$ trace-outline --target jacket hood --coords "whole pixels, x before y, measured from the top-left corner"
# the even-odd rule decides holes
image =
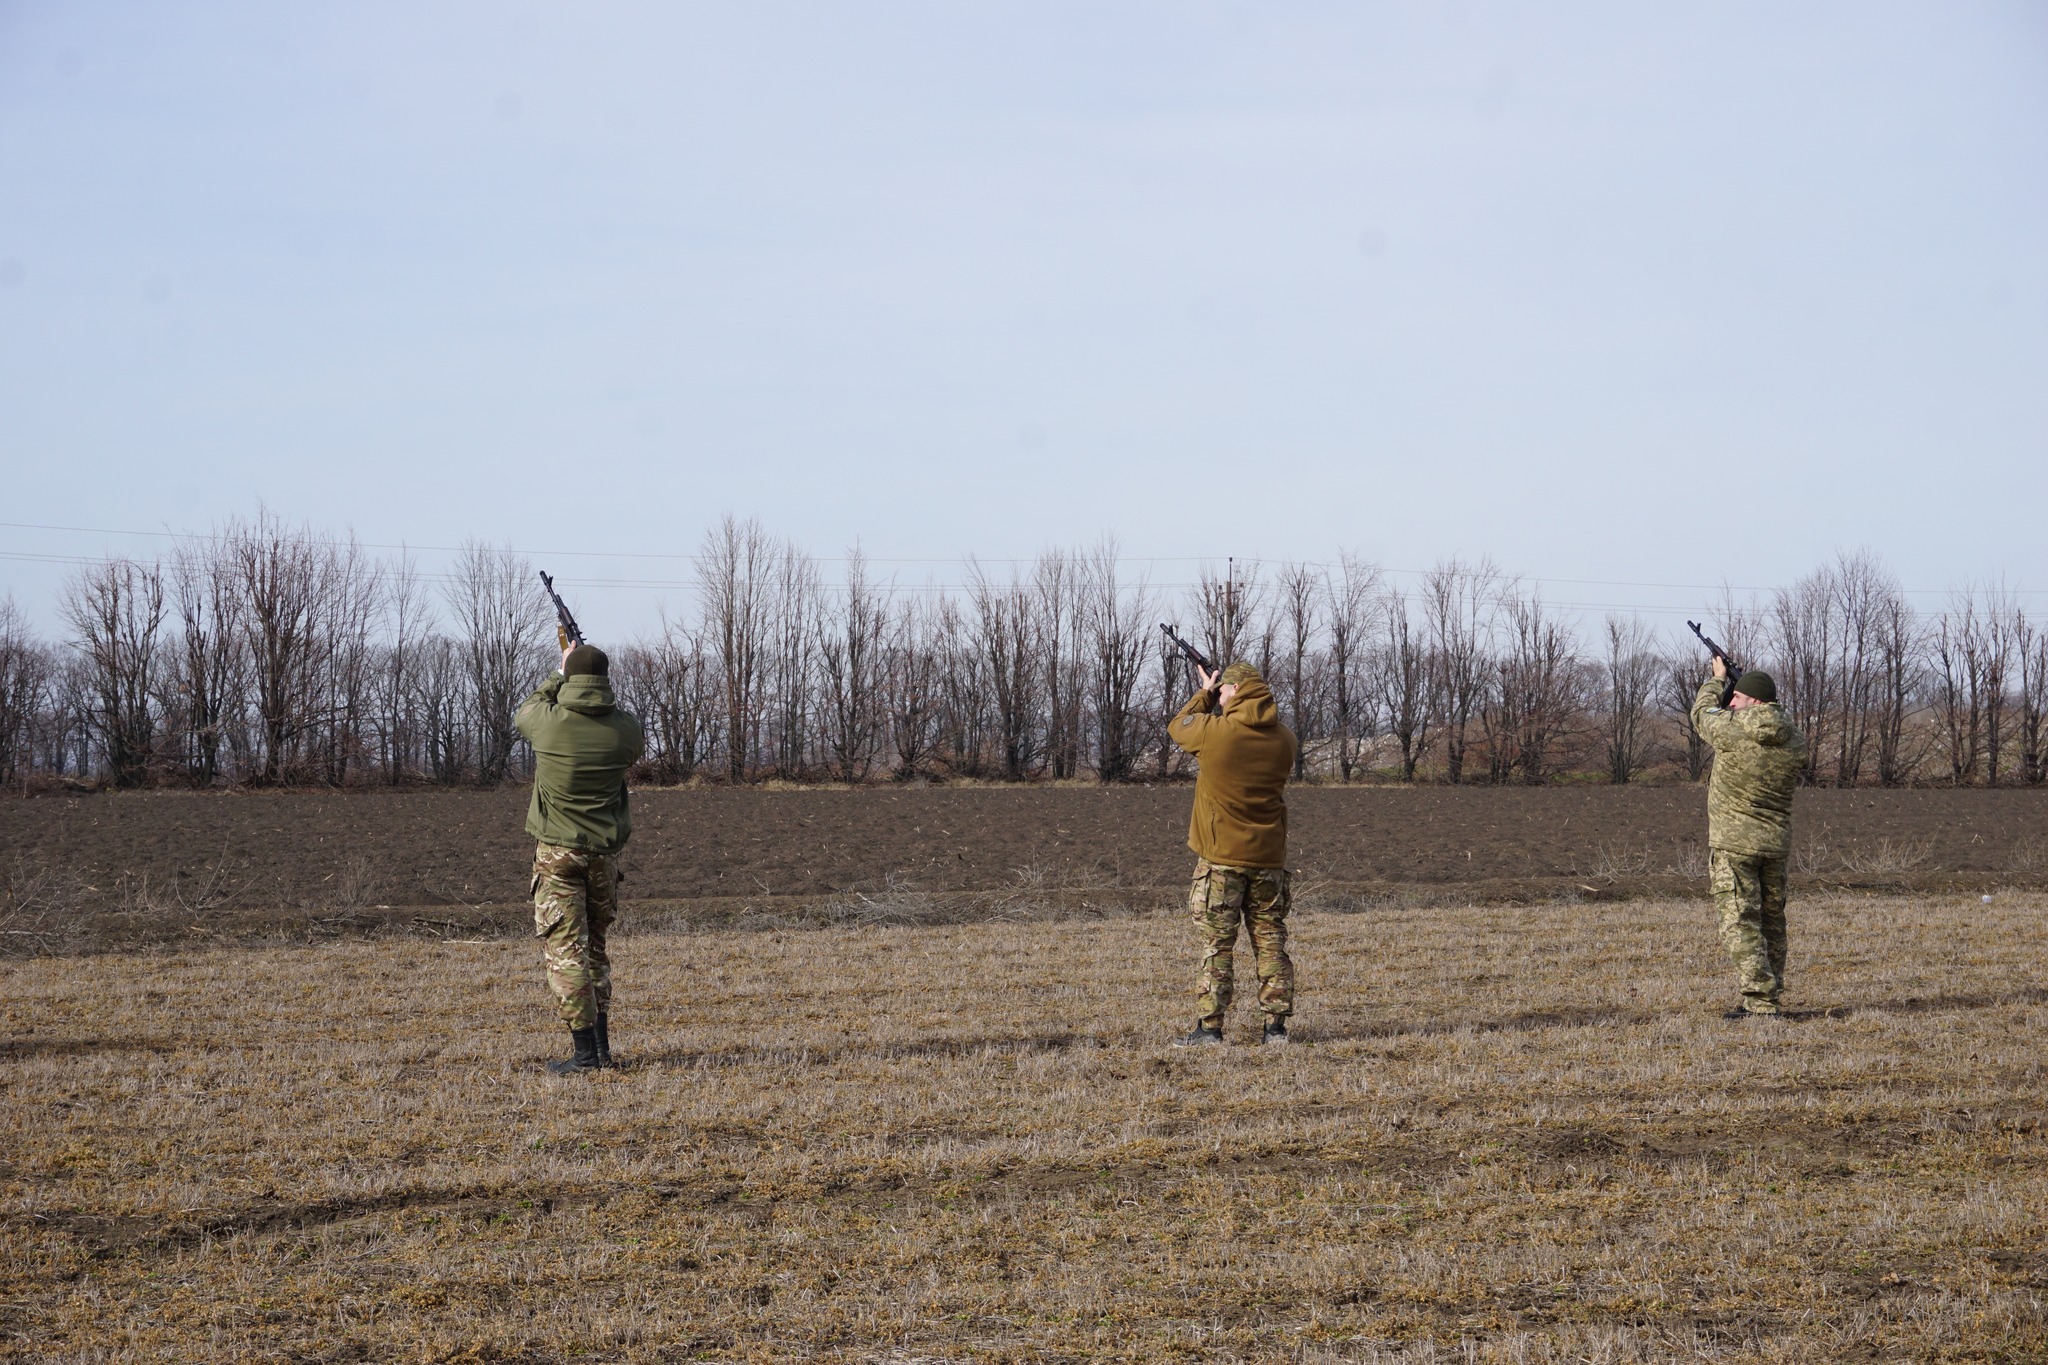
[[[1269,686],[1262,679],[1253,679],[1239,685],[1236,695],[1222,713],[1235,722],[1255,728],[1269,728],[1279,725],[1277,707]]]
[[[1758,744],[1767,747],[1782,747],[1796,732],[1778,703],[1762,703],[1734,713],[1746,733]]]
[[[579,674],[566,677],[557,695],[557,703],[564,708],[584,715],[597,716],[607,715],[616,709],[616,700],[608,679],[598,675]]]

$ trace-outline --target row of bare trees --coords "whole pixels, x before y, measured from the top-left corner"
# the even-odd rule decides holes
[[[1299,777],[1539,784],[1586,774],[1623,784],[1653,773],[1699,778],[1709,755],[1685,717],[1704,670],[1696,645],[1663,639],[1638,615],[1609,614],[1593,632],[1490,561],[1446,560],[1404,587],[1349,553],[1330,565],[1222,565],[1175,592],[1133,576],[1112,540],[999,568],[969,560],[959,588],[910,587],[882,577],[857,550],[838,573],[756,522],[727,517],[702,538],[695,604],[642,639],[611,643],[614,685],[649,730],[644,780],[1162,780],[1188,771],[1163,729],[1191,688],[1184,665],[1164,647],[1155,622],[1175,617],[1217,657],[1256,663],[1302,742]],[[10,599],[0,599],[0,782],[27,788],[40,776],[118,785],[492,783],[523,776],[530,761],[511,724],[516,703],[552,665],[552,616],[531,565],[516,553],[471,542],[444,573],[425,575],[407,554],[373,558],[354,539],[287,525],[267,512],[188,539],[165,561],[106,559],[76,571],[58,603],[64,638],[40,640]],[[1709,612],[1731,651],[1776,673],[1782,699],[1809,737],[1808,781],[1818,784],[2047,781],[2048,633],[2002,585],[1959,589],[1938,611],[1920,612],[1877,557],[1858,551],[1762,598],[1725,598]]]

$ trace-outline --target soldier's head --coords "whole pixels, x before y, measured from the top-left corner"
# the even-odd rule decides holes
[[[1225,667],[1220,677],[1218,695],[1219,705],[1226,706],[1235,698],[1244,683],[1260,680],[1260,675],[1254,665],[1239,660]]]
[[[592,645],[585,644],[576,646],[565,655],[562,672],[566,678],[580,675],[608,677],[609,661],[604,651]]]
[[[1774,702],[1778,696],[1774,679],[1766,672],[1752,669],[1745,672],[1737,679],[1728,709],[1739,710],[1749,706]]]

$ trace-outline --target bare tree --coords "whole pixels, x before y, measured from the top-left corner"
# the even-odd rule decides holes
[[[66,584],[61,609],[86,664],[86,718],[100,745],[116,787],[137,787],[149,780],[155,760],[156,708],[151,704],[159,665],[160,634],[166,611],[164,576],[159,565],[114,559],[80,569]]]
[[[1149,676],[1151,701],[1147,708],[1147,719],[1151,732],[1148,744],[1152,758],[1153,780],[1164,780],[1189,772],[1190,757],[1173,742],[1166,733],[1168,724],[1196,689],[1191,677],[1192,667],[1177,648],[1168,642],[1163,632],[1153,631],[1151,636]]]
[[[477,780],[488,785],[505,780],[519,738],[514,723],[515,709],[545,664],[551,615],[531,563],[508,548],[500,550],[474,539],[463,544],[444,594],[461,638],[476,745]]]
[[[772,598],[768,633],[769,651],[767,691],[770,702],[770,726],[774,767],[781,777],[800,780],[809,768],[815,695],[814,676],[821,584],[815,561],[792,542],[785,542],[776,553],[771,588]]]
[[[220,533],[244,604],[240,618],[259,735],[259,781],[272,786],[294,776],[307,736],[325,720],[320,690],[329,644],[320,631],[331,574],[331,556],[309,530],[294,531],[265,509],[253,523],[231,523]]]
[[[2031,786],[2048,780],[2048,752],[2044,752],[2044,738],[2048,738],[2048,674],[2048,631],[2036,626],[2021,613],[2015,619],[2014,653],[2019,673],[2017,726],[2021,753],[2022,781]]]
[[[1494,681],[1483,722],[1489,734],[1489,769],[1492,780],[1502,782],[1518,771],[1526,784],[1540,784],[1549,777],[1560,741],[1569,735],[1585,708],[1585,678],[1571,629],[1546,613],[1537,589],[1524,596],[1514,581],[1501,587],[1502,647],[1492,666]]]
[[[1081,747],[1081,711],[1083,692],[1080,671],[1079,569],[1073,557],[1064,551],[1051,549],[1039,556],[1033,571],[1037,622],[1032,634],[1039,648],[1045,702],[1043,747],[1050,776],[1056,779],[1072,778],[1079,770]]]
[[[320,631],[325,641],[323,674],[320,681],[326,723],[321,738],[321,759],[327,783],[339,786],[347,782],[351,768],[367,755],[379,654],[373,639],[382,611],[380,575],[351,535],[332,546],[327,558]]]
[[[1265,669],[1258,646],[1259,626],[1266,594],[1255,564],[1239,571],[1233,558],[1226,560],[1225,574],[1218,579],[1212,566],[1204,565],[1189,595],[1189,606],[1201,625],[1201,633],[1211,645],[1211,657],[1220,664],[1243,660]]]
[[[1707,632],[1716,636],[1719,643],[1745,668],[1760,666],[1768,631],[1767,614],[1752,600],[1738,602],[1733,589],[1724,584],[1716,608],[1708,613],[1709,622],[1719,622]]]
[[[885,653],[885,692],[891,739],[895,753],[895,777],[906,781],[920,775],[932,757],[941,710],[939,661],[929,639],[932,608],[922,597],[911,596],[899,601]]]
[[[1777,666],[1778,699],[1807,740],[1807,757],[1800,781],[1811,784],[1817,780],[1822,754],[1832,739],[1831,726],[1839,711],[1836,694],[1842,625],[1838,612],[1837,586],[1833,570],[1824,566],[1791,587],[1774,592],[1770,616],[1770,640]]]
[[[1873,655],[1877,684],[1872,698],[1878,781],[1887,786],[1904,785],[1919,765],[1921,754],[1907,727],[1922,688],[1925,635],[1905,594],[1894,584],[1877,604],[1877,618],[1873,634]]]
[[[1387,591],[1383,615],[1386,642],[1375,673],[1381,712],[1399,748],[1402,781],[1414,782],[1419,762],[1434,737],[1434,700],[1438,690],[1435,655],[1428,646],[1427,625],[1419,626],[1411,620],[1407,599],[1398,588]]]
[[[613,685],[623,705],[642,720],[648,737],[645,764],[656,782],[675,783],[687,780],[708,757],[715,742],[719,700],[710,686],[711,674],[701,644],[684,625],[670,620],[664,611],[659,634],[652,641],[625,646],[612,657]]]
[[[1340,779],[1349,783],[1358,764],[1363,742],[1374,734],[1376,709],[1372,701],[1372,684],[1367,672],[1371,655],[1371,642],[1379,627],[1381,576],[1379,567],[1345,552],[1341,554],[1336,575],[1325,577],[1325,618],[1327,622],[1331,724],[1336,742],[1336,754]]]
[[[408,678],[426,771],[433,781],[444,786],[454,785],[472,773],[474,746],[465,694],[467,686],[465,651],[454,641],[438,633],[421,639]]]
[[[393,785],[403,782],[417,763],[423,767],[413,674],[419,645],[434,626],[425,588],[410,553],[402,550],[383,569],[383,598],[386,639],[381,668],[374,681],[379,717],[380,748],[385,780]]]
[[[1135,769],[1141,743],[1135,696],[1149,640],[1153,601],[1148,585],[1142,580],[1127,591],[1118,578],[1116,541],[1105,537],[1094,551],[1080,560],[1081,590],[1080,615],[1091,667],[1093,712],[1097,743],[1096,766],[1099,779],[1106,782],[1127,780]]]
[[[823,684],[822,715],[825,729],[824,746],[838,779],[850,783],[865,781],[882,744],[882,698],[883,655],[888,623],[888,591],[869,582],[865,556],[857,545],[849,552],[839,612],[831,618],[820,615],[816,647]]]
[[[10,595],[0,598],[0,784],[22,783],[24,787],[35,764],[37,721],[48,705],[56,672],[56,661],[50,650],[34,637]]]
[[[1659,693],[1663,710],[1677,723],[1688,780],[1697,782],[1707,770],[1708,745],[1692,723],[1691,708],[1707,670],[1687,651],[1681,648],[1680,652],[1661,661]]]
[[[925,628],[926,645],[934,664],[937,685],[938,709],[936,725],[938,755],[955,774],[978,777],[988,772],[994,709],[988,669],[957,601],[946,593],[932,598]]]
[[[1320,736],[1320,718],[1314,646],[1323,629],[1323,613],[1329,590],[1325,574],[1316,566],[1304,563],[1285,566],[1276,581],[1277,610],[1275,614],[1280,647],[1275,680],[1283,720],[1295,731],[1297,742],[1294,776],[1298,779],[1306,777],[1309,746]]]
[[[1609,780],[1615,784],[1627,784],[1645,767],[1649,748],[1648,708],[1662,665],[1654,650],[1650,630],[1640,617],[1609,614],[1605,621],[1606,652],[1602,719]]]
[[[1985,628],[1973,587],[1966,586],[1952,594],[1950,606],[1933,628],[1932,639],[1934,696],[1952,783],[1960,786],[1974,781],[1983,757],[1986,696],[1988,687]]]
[[[1897,591],[1896,582],[1871,551],[1860,550],[1854,554],[1839,554],[1831,579],[1835,616],[1840,624],[1840,643],[1835,680],[1830,689],[1836,709],[1832,724],[1835,740],[1834,782],[1850,786],[1859,779],[1881,714],[1881,675],[1878,667],[1887,605]]]
[[[697,561],[704,599],[706,634],[717,659],[724,698],[729,778],[736,783],[744,781],[760,745],[764,699],[769,605],[769,580],[774,547],[758,521],[740,522],[729,514],[706,535]]]
[[[196,786],[210,786],[224,774],[223,750],[246,702],[245,642],[243,629],[244,599],[240,593],[232,547],[219,535],[183,543],[173,560],[172,579],[180,631],[177,682],[183,708],[183,765],[189,780]]]
[[[1985,772],[1987,786],[1997,786],[2001,775],[2003,753],[2008,740],[2009,694],[2020,615],[2009,589],[2002,583],[1985,586],[1985,606],[1980,634],[1982,653]]]
[[[1490,683],[1489,647],[1501,576],[1489,559],[1468,568],[1455,557],[1434,567],[1424,578],[1422,604],[1435,671],[1436,719],[1445,744],[1445,778],[1455,785],[1463,780],[1469,728]]]
[[[1013,573],[1007,583],[997,582],[972,558],[968,566],[968,589],[975,614],[974,638],[985,667],[993,699],[995,740],[1000,755],[1001,775],[1010,782],[1024,779],[1040,759],[1038,713],[1045,679],[1032,586]]]
[[[49,695],[50,700],[46,721],[40,726],[42,759],[37,765],[60,775],[68,770],[83,778],[91,773],[96,731],[93,721],[94,671],[87,657],[74,648],[59,656]]]

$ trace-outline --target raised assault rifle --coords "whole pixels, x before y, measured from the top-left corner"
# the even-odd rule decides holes
[[[1180,653],[1194,669],[1203,672],[1215,672],[1215,665],[1194,646],[1179,635],[1171,625],[1161,622],[1160,627],[1170,645]]]
[[[540,577],[555,607],[558,617],[558,640],[565,651],[573,644],[579,647],[585,643],[585,638],[573,615],[554,588],[554,580],[544,571],[540,571]]]
[[[1702,633],[1700,623],[1688,621],[1689,626],[1695,635],[1710,652],[1711,656],[1722,661],[1726,675],[1719,704],[1723,708],[1727,708],[1735,689],[1735,683],[1741,671],[1735,661],[1722,646]]]

